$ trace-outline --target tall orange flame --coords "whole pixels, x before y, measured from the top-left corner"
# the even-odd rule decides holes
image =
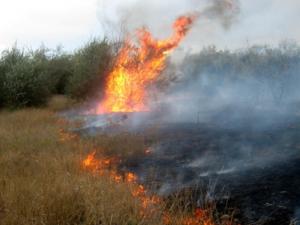
[[[137,29],[137,35],[139,46],[134,45],[129,39],[126,40],[117,58],[113,71],[109,74],[106,85],[104,98],[103,102],[99,104],[96,111],[97,114],[115,112],[129,112],[148,111],[146,100],[147,95],[146,90],[147,86],[158,77],[165,67],[167,57],[173,49],[177,47],[182,39],[185,37],[196,17],[196,15],[188,15],[177,18],[173,25],[173,35],[165,40],[156,40],[146,28]]]

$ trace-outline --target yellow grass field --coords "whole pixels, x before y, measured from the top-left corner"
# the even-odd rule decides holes
[[[140,201],[131,195],[129,186],[121,182],[117,184],[107,177],[103,176],[95,176],[82,169],[82,160],[90,150],[89,144],[80,140],[69,140],[68,136],[62,136],[61,131],[65,125],[57,118],[53,112],[47,109],[28,109],[12,112],[4,111],[0,112],[0,224],[30,225],[36,224],[59,225],[82,224],[86,225],[99,224],[129,225],[140,224],[159,224],[158,218],[150,218],[146,220],[140,214]]]
[[[0,111],[0,225],[163,225],[201,225],[228,224],[221,221],[213,223],[213,211],[209,212],[209,218],[194,218],[194,213],[184,205],[181,199],[176,196],[167,200],[163,200],[157,204],[149,211],[143,209],[143,199],[137,197],[132,194],[139,186],[136,182],[130,183],[123,180],[117,182],[108,174],[98,175],[84,169],[83,162],[87,155],[96,149],[105,149],[108,156],[117,155],[121,157],[132,157],[136,154],[139,155],[144,149],[143,137],[126,134],[112,137],[100,136],[93,139],[83,139],[65,131],[71,125],[57,116],[56,112],[71,104],[61,97],[55,97],[46,108],[16,110],[18,111]]]

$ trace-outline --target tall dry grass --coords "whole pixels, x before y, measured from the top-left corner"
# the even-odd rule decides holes
[[[131,160],[144,154],[146,140],[144,136],[125,133],[112,136],[100,135],[93,138],[84,138],[65,132],[72,124],[67,123],[56,116],[57,110],[70,107],[70,102],[61,96],[57,96],[51,100],[46,109],[25,109],[17,111],[0,111],[0,225],[163,225],[209,225],[222,224],[231,225],[239,223],[229,223],[215,220],[214,209],[209,206],[205,209],[207,213],[201,217],[195,215],[195,208],[189,206],[185,199],[192,193],[188,193],[184,196],[174,196],[167,199],[162,199],[150,209],[143,207],[143,199],[133,195],[134,190],[138,190],[139,186],[136,182],[130,183],[125,180],[117,182],[110,176],[110,172],[101,175],[85,170],[82,163],[88,154],[96,150],[101,154],[111,157],[117,157]]]
[[[31,224],[62,225],[79,224],[83,225],[106,224],[116,225],[153,224],[160,224],[159,215],[147,218],[140,215],[140,201],[132,196],[128,183],[116,183],[107,176],[95,176],[84,171],[81,165],[82,157],[86,155],[90,148],[89,144],[79,139],[73,140],[61,136],[62,125],[51,111],[44,109],[27,109],[19,111],[11,112],[6,111],[0,112],[0,224],[7,225],[27,225]]]

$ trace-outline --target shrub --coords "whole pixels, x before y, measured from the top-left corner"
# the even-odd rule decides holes
[[[0,63],[0,107],[4,106],[12,108],[43,105],[51,95],[66,94],[76,99],[85,99],[97,93],[101,95],[101,88],[104,82],[105,76],[110,66],[112,57],[111,45],[105,40],[97,40],[95,39],[73,54],[69,54],[62,52],[60,48],[54,51],[50,51],[43,46],[35,51],[26,51],[19,49],[16,45],[11,49],[4,51],[1,56]]]
[[[69,78],[67,86],[67,93],[74,98],[79,99],[84,99],[91,96],[102,93],[95,93],[100,90],[103,85],[106,73],[107,73],[110,67],[112,56],[110,44],[105,40],[94,40],[90,42],[85,46],[77,51],[73,57],[73,72]]]
[[[13,49],[5,51],[2,58],[1,63],[2,79],[3,79],[1,87],[1,94],[3,105],[15,108],[15,107],[32,106],[40,105],[45,103],[50,94],[48,83],[48,76],[46,68],[47,64],[46,56],[42,57],[43,52],[35,52],[33,55],[27,54],[15,47]]]
[[[66,92],[67,83],[68,81],[72,75],[74,70],[73,65],[72,59],[72,55],[70,54],[63,53],[59,48],[58,50],[54,52],[49,60],[48,65],[48,69],[49,77],[52,82],[51,87],[51,93],[56,94],[65,94]]]

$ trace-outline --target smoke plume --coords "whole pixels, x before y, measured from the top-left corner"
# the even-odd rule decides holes
[[[240,8],[239,0],[185,0],[187,1],[175,0],[172,3],[155,0],[148,2],[139,0],[133,1],[126,1],[126,2],[117,0],[111,1],[104,0],[101,6],[102,10],[99,12],[100,20],[104,26],[106,32],[115,34],[115,31],[124,32],[126,31],[131,32],[140,27],[144,26],[149,27],[154,34],[158,36],[165,36],[172,21],[179,16],[190,12],[199,14],[199,20],[209,23],[216,23],[225,29],[229,29],[238,19]],[[197,26],[202,26],[203,24],[196,24],[193,29],[197,31]]]
[[[237,21],[238,16],[240,12],[240,4],[238,0],[212,0],[208,6],[202,12],[203,15],[212,20],[218,20],[225,29],[229,29],[233,23]]]

